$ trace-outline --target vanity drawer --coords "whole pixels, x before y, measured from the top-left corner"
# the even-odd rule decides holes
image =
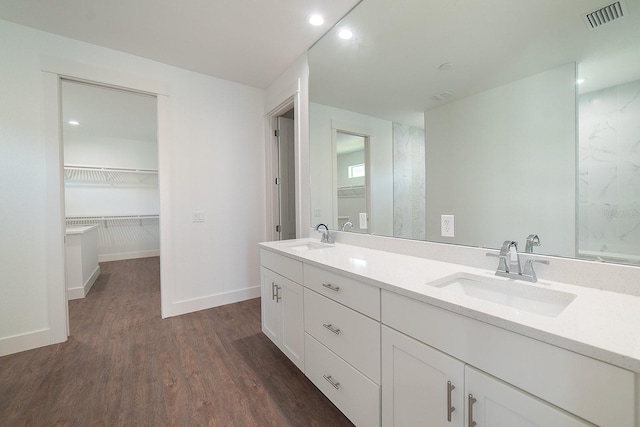
[[[599,426],[626,427],[636,426],[634,420],[636,394],[633,373],[597,360],[506,330],[391,292],[382,291],[382,323],[395,329],[527,392]]]
[[[304,264],[304,285],[307,287],[332,299],[350,307],[376,320],[380,320],[380,288],[360,282],[320,268],[306,264]]]
[[[380,384],[380,323],[331,300],[309,289],[304,289],[304,303],[305,331],[370,378],[376,383]]]
[[[308,334],[305,334],[305,372],[307,376],[334,405],[357,426],[380,426],[380,387],[355,369]]]
[[[303,282],[303,271],[302,262],[280,255],[265,249],[260,249],[261,265],[297,283],[302,284]]]

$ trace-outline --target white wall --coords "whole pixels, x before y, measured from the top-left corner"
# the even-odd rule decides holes
[[[338,130],[370,136],[369,153],[370,192],[371,198],[370,233],[384,235],[393,235],[393,165],[392,122],[320,104],[310,103],[310,145],[311,183],[313,190],[311,196],[312,224],[324,223],[335,230],[338,226],[333,217],[333,196],[334,192],[332,180],[327,178],[333,171],[333,133]]]
[[[426,153],[426,184],[427,240],[484,247],[499,247],[504,239],[520,241],[522,251],[528,234],[538,234],[544,247],[544,253],[575,257],[576,127],[575,63],[567,65],[430,110],[425,113]],[[442,214],[455,214],[455,238],[440,237],[440,218]]]
[[[0,196],[2,202],[0,210],[0,355],[61,341],[66,337],[63,263],[60,154],[57,135],[57,81],[54,72],[127,87],[160,92],[158,107],[163,317],[170,316],[259,295],[259,252],[256,244],[265,236],[264,159],[264,91],[191,72],[145,59],[0,21],[0,54],[3,64],[0,68]],[[192,223],[191,212],[205,211],[205,223]]]

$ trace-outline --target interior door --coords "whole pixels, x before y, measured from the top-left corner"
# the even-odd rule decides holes
[[[294,120],[289,118],[281,117],[277,117],[278,168],[279,174],[278,178],[279,202],[279,232],[279,240],[296,239],[295,191],[295,166],[294,143]]]

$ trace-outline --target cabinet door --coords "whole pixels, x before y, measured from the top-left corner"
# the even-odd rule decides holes
[[[481,427],[535,427],[542,426],[565,427],[584,427],[593,425],[576,418],[545,402],[469,366],[465,366],[465,394],[467,402],[467,410],[465,416],[470,426]]]
[[[277,280],[277,275],[262,266],[261,271],[261,306],[262,328],[263,333],[277,345],[279,346],[280,334],[278,330],[279,320],[279,308],[275,296],[275,288]]]
[[[280,281],[276,281],[276,300],[279,306],[281,319],[281,342],[280,349],[303,371],[304,353],[304,336],[303,313],[303,286],[282,277]]]
[[[435,427],[439,426],[462,427],[464,420],[464,363],[387,327],[382,326],[382,426],[424,426]]]

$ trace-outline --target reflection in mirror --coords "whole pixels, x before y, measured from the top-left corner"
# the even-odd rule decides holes
[[[364,0],[333,30],[327,33],[309,52],[311,187],[313,223],[332,211],[331,188],[322,182],[323,167],[330,167],[332,134],[337,128],[369,136],[370,233],[421,240],[497,248],[504,239],[519,240],[523,249],[527,235],[538,234],[543,244],[534,250],[539,253],[630,263],[640,262],[640,29],[640,0],[624,0],[611,6],[622,13],[593,29],[585,14],[604,7],[600,0],[541,0],[533,3],[496,0],[474,3],[454,1],[444,3],[431,0]],[[455,237],[442,237],[441,215],[455,215]],[[336,33],[348,26],[355,36],[349,41],[339,39]]]
[[[336,189],[337,203],[336,222],[340,230],[366,233],[368,228],[368,204],[367,187],[366,137],[359,135],[354,135],[339,131],[336,134],[336,178],[337,182]]]

